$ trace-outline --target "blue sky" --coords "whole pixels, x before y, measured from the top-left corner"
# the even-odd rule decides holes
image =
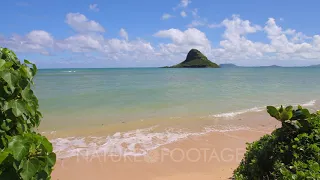
[[[46,1],[35,0],[31,1],[8,1],[2,2],[2,25],[0,32],[0,46],[8,47],[16,51],[20,59],[28,59],[36,63],[41,68],[97,67],[154,67],[174,64],[184,60],[187,52],[192,48],[196,48],[202,51],[211,60],[218,63],[234,63],[240,65],[269,65],[273,64],[289,66],[320,64],[320,30],[318,20],[320,13],[318,9],[320,2],[315,0],[295,1],[281,1],[271,0],[267,1],[247,0],[238,1],[232,0],[172,0],[152,1],[142,0],[130,1],[126,0],[66,1]]]

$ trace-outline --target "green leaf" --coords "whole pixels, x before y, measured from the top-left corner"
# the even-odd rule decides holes
[[[283,110],[281,114],[280,112],[280,118],[282,121],[289,120],[291,119],[293,115],[292,111],[289,111]]]
[[[0,59],[0,71],[1,69],[4,65],[5,65],[6,61],[2,59]]]
[[[282,105],[281,106],[278,111],[280,112],[278,113],[282,113],[284,109]]]
[[[21,73],[23,76],[29,78],[27,79],[32,79],[33,77],[33,73],[29,67],[24,65],[23,64],[20,68]]]
[[[293,110],[293,106],[288,106],[284,109],[287,111],[288,111],[288,112]]]
[[[36,174],[40,167],[40,163],[39,160],[35,159],[29,159],[27,160],[22,162],[20,166],[20,167],[22,170],[20,174],[23,180],[29,180]]]
[[[34,64],[29,61],[25,59],[24,62],[26,64],[31,64],[29,65]]]
[[[267,111],[271,117],[273,117],[277,119],[278,120],[280,120],[280,116],[278,111],[275,107],[271,106],[267,106]]]
[[[31,65],[34,67],[32,68],[31,69],[33,73],[33,76],[35,76],[37,72],[37,68],[35,64]]]
[[[56,162],[56,154],[54,153],[50,153],[47,157],[48,162],[49,166],[53,167]],[[48,174],[50,173],[48,172],[47,172]]]
[[[24,91],[23,89],[21,93],[22,97],[24,100],[32,102],[35,101],[34,95],[32,90],[28,87],[24,89]]]
[[[5,151],[1,151],[0,154],[0,164],[5,160],[10,153],[8,151],[4,150]]]
[[[22,100],[13,100],[9,102],[9,108],[12,108],[12,111],[15,116],[18,117],[22,116],[22,114],[26,112],[24,103]]]
[[[307,118],[311,116],[311,115],[308,109],[302,109],[301,111],[303,115]]]
[[[29,153],[29,147],[30,149],[29,141],[28,141],[22,136],[14,136],[11,140],[8,145],[8,150],[11,151],[15,160],[20,161]]]
[[[298,105],[298,109],[301,110],[302,110],[302,106],[300,105]]]
[[[0,73],[0,77],[5,81],[9,84],[8,85],[13,92],[15,88],[15,84],[16,85],[18,81],[18,77],[14,74],[8,71],[1,71]]]
[[[43,146],[46,150],[46,151],[51,152],[52,152],[53,148],[51,143],[49,142],[47,138],[43,137],[42,140],[42,142],[41,142]]]

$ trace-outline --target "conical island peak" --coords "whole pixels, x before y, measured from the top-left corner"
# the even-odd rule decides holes
[[[186,60],[176,65],[168,67],[164,67],[167,68],[219,68],[219,64],[218,66],[217,64],[212,62],[204,55],[198,50],[196,49],[191,49],[187,55]]]

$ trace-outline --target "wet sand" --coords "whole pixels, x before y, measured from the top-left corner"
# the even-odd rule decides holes
[[[159,147],[149,152],[144,156],[128,156],[124,157],[114,156],[112,157],[101,154],[95,154],[88,156],[80,156],[63,159],[58,159],[52,175],[52,179],[66,180],[73,179],[85,180],[89,179],[94,180],[129,180],[178,180],[199,179],[203,180],[222,179],[232,179],[233,171],[239,164],[244,155],[247,142],[252,142],[269,133],[279,125],[277,121],[269,117],[264,113],[253,113],[243,115],[224,121],[224,123],[239,124],[251,127],[247,130],[241,130],[221,132],[213,132],[200,136],[191,136],[185,139]]]

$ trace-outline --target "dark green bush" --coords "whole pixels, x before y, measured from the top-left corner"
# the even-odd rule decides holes
[[[38,101],[31,88],[33,84],[33,77],[37,74],[37,69],[35,65],[26,60],[21,64],[14,52],[6,48],[0,48],[0,179],[16,180],[43,179],[50,179],[52,170],[56,160],[56,156],[52,151],[52,145],[47,139],[36,132],[35,129],[39,126],[42,115],[38,110],[39,106]]]
[[[309,179],[320,179],[320,115],[319,111],[312,114],[307,110],[298,105],[298,109],[294,110],[292,106],[277,108],[268,105],[267,109],[269,114],[273,117],[282,122],[282,127],[277,129],[270,135],[265,135],[259,140],[248,145],[246,154],[239,166],[234,172],[234,178],[237,180],[253,180],[274,179],[283,180],[296,179],[300,180]]]

